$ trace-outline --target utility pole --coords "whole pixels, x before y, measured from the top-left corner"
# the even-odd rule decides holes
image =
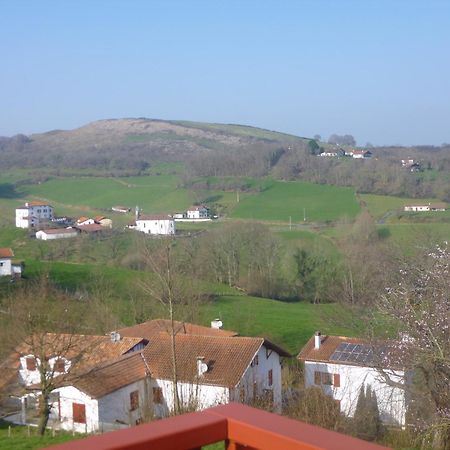
[[[236,191],[236,196],[237,202],[238,204],[240,200],[239,195],[239,191]]]
[[[304,219],[303,219],[305,223],[306,221],[306,208],[303,208],[304,212],[303,210],[304,214]]]
[[[289,230],[292,231],[292,218],[293,217],[289,216]]]

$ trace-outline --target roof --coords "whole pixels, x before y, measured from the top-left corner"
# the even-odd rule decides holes
[[[81,223],[86,221],[90,219],[89,218],[85,216],[82,216],[77,219],[77,223]]]
[[[151,340],[156,337],[158,337],[160,332],[169,334],[171,328],[171,324],[170,320],[160,319],[155,319],[136,325],[120,329],[119,332],[122,336],[142,337],[146,339]],[[211,336],[236,336],[239,334],[234,331],[218,329],[202,326],[185,322],[174,321],[176,334],[208,335]]]
[[[48,234],[76,234],[77,232],[75,228],[51,228],[53,229],[49,229],[39,230],[42,232]]]
[[[30,201],[25,204],[25,207],[30,206],[48,206],[52,207],[47,203],[46,203],[38,201]]]
[[[167,214],[156,214],[154,215],[140,215],[136,220],[136,221],[149,220],[173,220],[172,216],[171,216]]]
[[[445,203],[441,202],[436,202],[438,203],[430,203],[430,208],[435,209],[445,209],[449,206]]]
[[[389,364],[390,367],[395,366],[400,366],[397,355],[390,351],[389,343],[387,341],[373,342],[365,339],[348,337],[323,335],[321,338],[321,344],[319,349],[314,349],[315,336],[312,336],[302,349],[297,357],[300,361],[311,361],[338,364],[352,365],[368,367],[372,367],[379,366],[382,361],[384,366],[388,366],[386,357],[388,352],[392,356],[391,360],[396,362],[393,364]],[[348,346],[344,344],[357,344]],[[345,347],[349,347],[348,351]]]
[[[264,338],[205,336],[184,334],[175,336],[175,342],[177,366],[177,374],[179,381],[191,383],[195,381],[200,384],[233,387],[237,385],[260,348],[264,343]],[[165,333],[160,333],[159,337],[150,342],[142,352],[153,378],[172,380],[173,372],[171,357],[171,337]],[[204,357],[203,362],[208,365],[208,371],[199,377],[197,370],[197,357]]]
[[[140,351],[121,357],[117,360],[98,366],[93,369],[78,376],[74,379],[68,380],[63,384],[74,386],[83,392],[87,394],[92,398],[100,398],[123,387],[140,380],[146,378],[146,365]]]
[[[0,258],[10,258],[14,257],[14,254],[11,248],[0,248]]]
[[[107,218],[106,216],[95,216],[94,219],[94,221],[100,221],[104,219],[108,219]]]
[[[94,335],[85,335],[53,333],[45,333],[31,336],[16,349],[17,354],[24,356],[32,353],[37,349],[45,349],[47,353],[47,357],[58,356],[64,357],[68,359],[77,359],[77,369],[94,366],[105,361],[116,359],[129,351],[138,344],[146,340],[145,339],[136,337],[123,337],[117,342],[112,342],[109,335],[102,336]]]
[[[77,225],[75,228],[81,231],[90,233],[104,231],[104,227],[98,224],[95,223],[93,224]]]

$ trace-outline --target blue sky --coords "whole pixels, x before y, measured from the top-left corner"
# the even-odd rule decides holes
[[[450,1],[354,0],[202,1],[129,1],[0,0],[0,135],[74,128],[97,119],[128,117],[143,117],[247,124],[304,136],[320,134],[325,138],[333,133],[354,135],[359,144],[439,144],[450,141]]]

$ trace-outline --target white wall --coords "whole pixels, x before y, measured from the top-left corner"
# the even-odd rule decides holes
[[[135,425],[137,420],[141,419],[144,415],[146,411],[150,406],[149,400],[149,393],[144,379],[117,390],[99,399],[98,400],[98,419],[100,424],[112,424],[123,423],[131,425]],[[139,408],[131,412],[130,396],[130,392],[139,391]]]
[[[28,208],[17,208],[16,211],[16,227],[21,228],[28,228],[29,224],[28,219],[24,219],[24,217],[28,217],[29,213]]]
[[[93,432],[99,429],[99,414],[98,401],[90,397],[73,386],[67,386],[55,390],[54,393],[60,392],[60,412],[61,428],[67,430],[74,430],[77,432]],[[73,403],[84,404],[86,413],[86,424],[76,423],[73,422]],[[51,419],[58,419],[58,406],[56,402],[52,406]]]
[[[265,389],[273,391],[273,403],[275,411],[281,412],[282,401],[281,386],[281,367],[279,354],[274,351],[267,350],[266,346],[262,346],[257,353],[258,359],[258,365],[256,362],[248,367],[241,381],[233,393],[234,401],[240,402],[240,391],[242,386],[245,391],[245,401],[250,401],[254,399],[253,395],[256,387],[256,394],[259,396],[263,395]],[[269,370],[272,370],[272,386],[269,386],[269,381],[268,376]]]
[[[0,261],[0,276],[8,276],[12,275],[12,268],[11,259],[9,258],[1,258]]]
[[[373,368],[340,364],[336,364],[315,362],[305,362],[305,387],[316,386],[314,382],[314,372],[317,371],[340,375],[340,387],[325,385],[321,386],[324,393],[331,396],[336,400],[340,400],[341,411],[345,414],[352,417],[354,414],[360,390],[362,385],[366,386],[370,385],[377,397],[381,420],[387,424],[405,425],[405,415],[406,411],[405,396],[404,390],[387,385],[384,381],[381,374],[377,370]],[[403,382],[403,372],[399,371],[391,375],[391,378],[398,382]]]
[[[36,238],[42,240],[51,240],[69,238],[77,237],[78,233],[74,230],[74,232],[72,233],[64,233],[52,234],[54,233],[48,234],[44,231],[46,230],[41,230],[37,232],[36,233]]]
[[[179,397],[185,407],[194,406],[196,410],[201,410],[210,407],[228,403],[230,400],[229,389],[221,386],[212,386],[201,384],[200,378],[198,383],[178,383],[178,387]],[[160,405],[154,403],[154,414],[158,417],[163,417],[168,415],[174,408],[174,393],[172,380],[161,380],[157,379],[152,381],[149,391],[152,401],[153,399],[152,387],[161,387],[163,395],[163,403]]]
[[[163,220],[142,220],[138,219],[134,228],[138,230],[147,234],[164,235],[171,235],[175,234],[175,222],[173,219]]]
[[[53,217],[53,208],[48,205],[30,206],[26,203],[26,207],[16,208],[16,227],[23,228],[27,228],[30,226],[37,226],[40,220],[51,220]],[[29,217],[26,219],[23,217]]]

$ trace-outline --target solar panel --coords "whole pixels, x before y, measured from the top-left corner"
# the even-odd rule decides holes
[[[356,362],[361,364],[365,364],[373,362],[374,355],[372,346],[364,344],[359,344],[345,343],[345,342],[339,344],[334,353],[331,355],[330,360],[334,361],[347,362]],[[377,353],[382,353],[385,349],[380,346],[380,352],[377,351]]]

